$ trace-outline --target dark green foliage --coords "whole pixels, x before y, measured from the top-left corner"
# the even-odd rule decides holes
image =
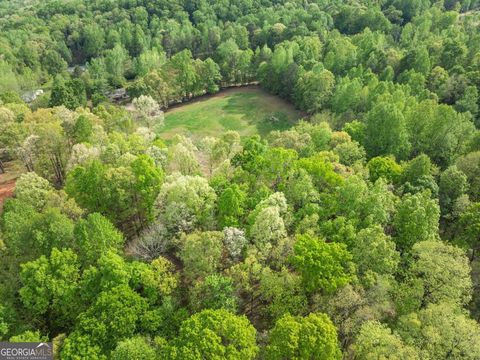
[[[93,125],[90,119],[89,119],[85,116],[79,116],[75,123],[73,130],[73,136],[72,136],[77,143],[88,142],[89,142],[91,136],[93,131]]]
[[[49,104],[51,107],[63,105],[69,109],[73,110],[80,106],[86,106],[86,95],[85,86],[82,80],[78,79],[74,79],[65,81],[61,76],[57,76],[52,86],[52,90]]]

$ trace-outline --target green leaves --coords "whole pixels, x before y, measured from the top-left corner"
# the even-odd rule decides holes
[[[412,346],[406,345],[398,334],[394,333],[385,325],[375,321],[369,321],[364,323],[361,328],[356,341],[352,348],[354,354],[359,360],[380,359],[399,359],[397,360],[404,359],[419,360],[420,358],[417,350]]]
[[[187,359],[185,360],[206,359],[218,360],[227,359],[240,359],[251,360],[255,359],[258,352],[258,347],[256,344],[256,329],[251,325],[246,317],[234,315],[225,310],[205,310],[196,314],[184,321],[181,327],[179,336],[170,347],[170,359]]]
[[[424,295],[422,300],[422,304],[446,302],[462,306],[467,304],[471,300],[472,290],[471,268],[467,257],[462,249],[437,241],[424,241],[415,244],[412,250],[413,259],[413,263],[409,271],[413,279],[418,279],[422,284],[424,291]]]
[[[408,194],[404,196],[398,206],[393,222],[396,232],[394,238],[398,248],[402,252],[408,252],[416,242],[427,240],[432,240],[438,238],[438,230],[440,213],[438,204],[436,200],[430,198],[430,193],[428,191],[412,195]]]
[[[374,106],[372,110],[367,114],[365,122],[366,123],[365,136],[365,147],[369,156],[372,157],[380,155],[393,155],[399,159],[405,159],[410,153],[410,143],[404,116],[399,108],[394,104],[380,102]]]
[[[48,314],[52,319],[50,320],[62,328],[68,326],[78,312],[78,282],[80,275],[79,267],[77,261],[77,256],[70,250],[60,250],[53,248],[51,254],[48,258],[43,256],[36,260],[22,265],[22,270],[20,275],[23,286],[20,290],[20,296],[25,307],[37,315],[43,315]]]
[[[294,254],[291,259],[292,263],[302,276],[305,288],[307,292],[312,293],[319,291],[323,291],[327,293],[332,293],[338,288],[348,283],[353,279],[352,268],[352,256],[346,249],[346,245],[337,243],[326,243],[324,240],[307,235],[298,235],[294,247]]]
[[[269,334],[269,341],[265,351],[265,358],[268,360],[280,360],[284,359],[297,360],[307,359],[318,360],[338,360],[342,358],[342,354],[338,344],[336,328],[326,314],[320,313],[313,313],[305,317],[294,317],[287,315],[277,321],[274,327]]]
[[[108,219],[97,213],[93,213],[88,215],[86,219],[81,219],[75,226],[74,232],[75,240],[75,247],[79,253],[81,262],[85,264],[94,264],[102,254],[106,254],[109,250],[118,251],[122,248],[124,240],[123,236],[113,225]]]

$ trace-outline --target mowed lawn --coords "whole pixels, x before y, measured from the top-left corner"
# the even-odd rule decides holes
[[[237,131],[242,137],[258,134],[264,136],[274,129],[282,130],[287,129],[303,116],[301,112],[297,111],[291,104],[256,87],[247,87],[243,88],[234,88],[225,90],[213,96],[201,98],[192,102],[177,106],[168,110],[165,115],[165,125],[160,131],[160,136],[165,139],[169,139],[178,134],[188,135],[197,138],[208,136],[217,136],[228,130]],[[273,116],[280,120],[276,121],[265,120]]]

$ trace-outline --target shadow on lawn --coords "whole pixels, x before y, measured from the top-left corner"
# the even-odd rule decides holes
[[[226,129],[233,130],[239,130],[243,127],[241,121],[250,126],[255,126],[259,134],[263,137],[274,130],[286,130],[294,125],[294,121],[290,120],[286,112],[281,111],[266,112],[261,110],[265,107],[259,102],[259,100],[257,105],[255,100],[259,96],[254,93],[239,93],[231,96],[223,107],[222,110],[227,114],[240,116],[241,122],[230,119],[222,119],[221,123]]]

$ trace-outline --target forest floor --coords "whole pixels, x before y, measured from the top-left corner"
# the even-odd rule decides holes
[[[258,134],[264,136],[273,130],[285,130],[292,126],[299,119],[304,115],[294,108],[292,104],[276,96],[269,94],[256,85],[247,87],[230,88],[213,95],[201,97],[184,104],[174,106],[165,112],[165,125],[160,132],[160,136],[167,140],[178,134],[182,134],[200,138],[207,136],[218,136],[229,130],[237,131],[242,137]]]
[[[17,162],[13,161],[5,163],[6,172],[0,175],[0,212],[2,208],[4,200],[9,197],[13,195],[15,187],[16,180],[24,171],[22,166]]]

